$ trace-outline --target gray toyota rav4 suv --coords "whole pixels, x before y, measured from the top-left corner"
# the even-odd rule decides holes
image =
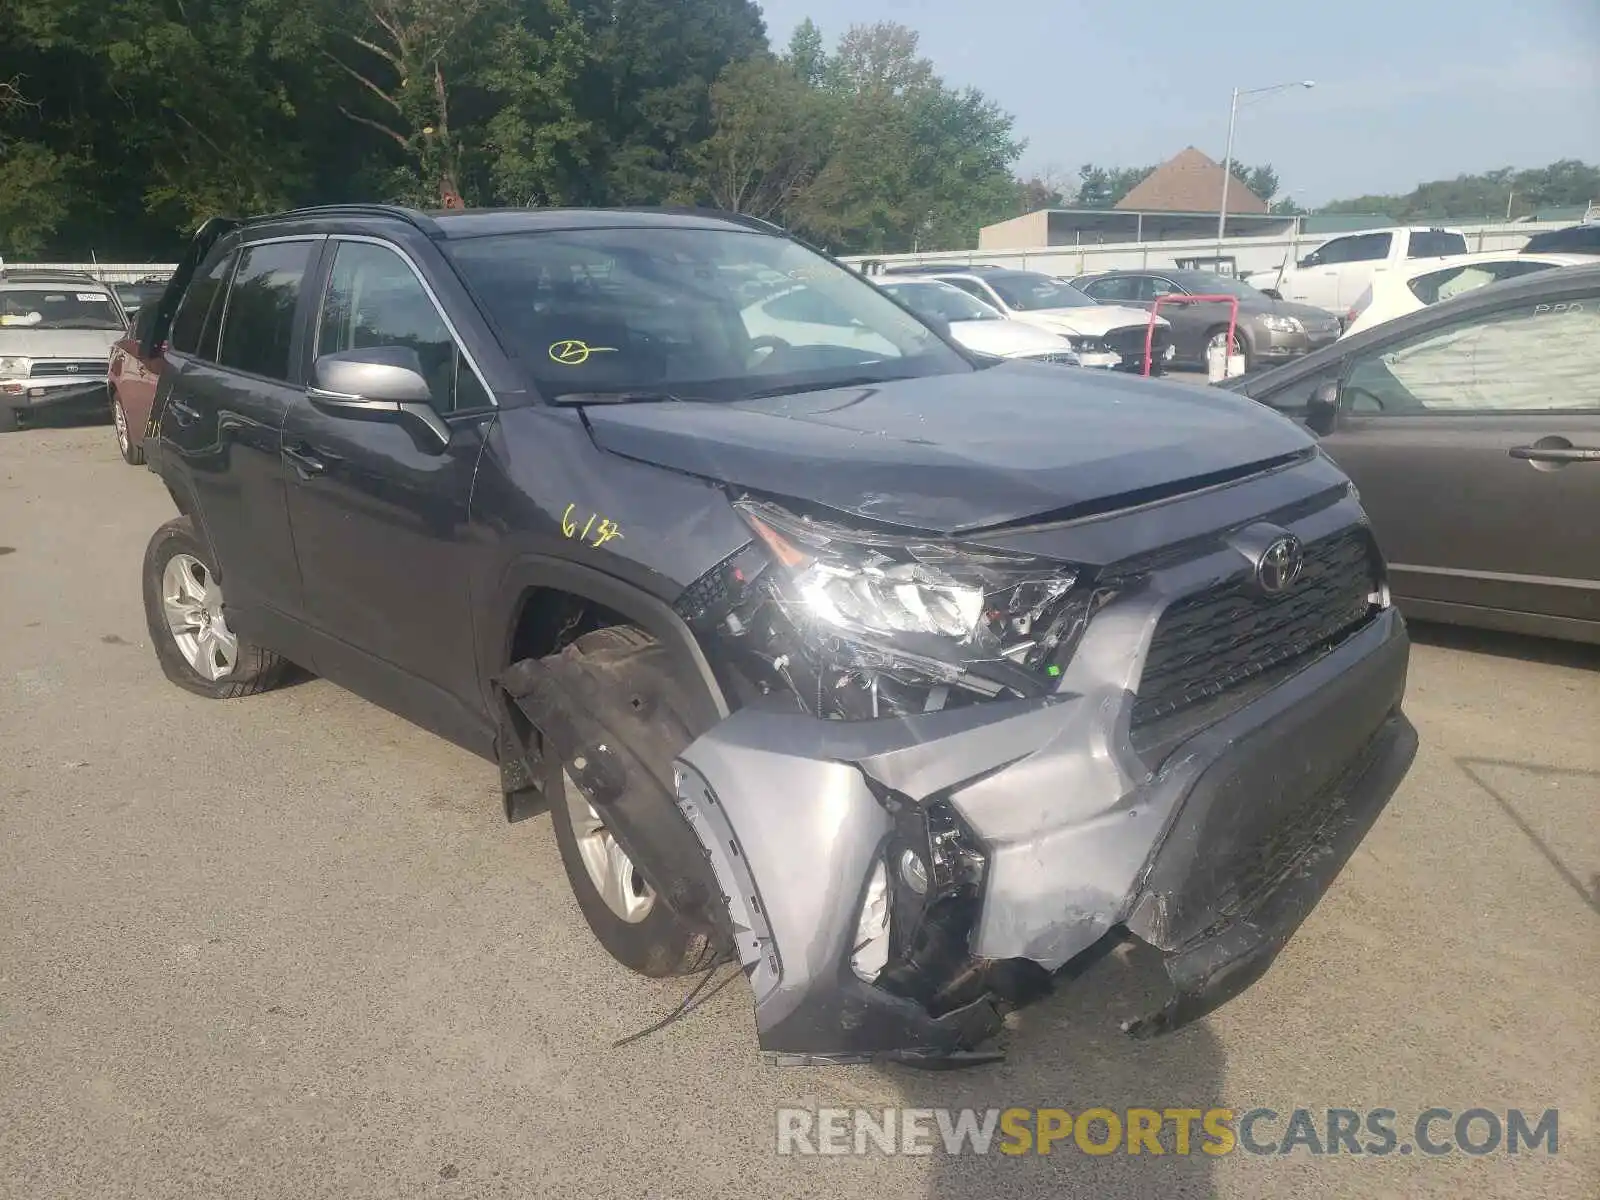
[[[1258,404],[1220,391],[972,356],[860,277],[761,221],[690,211],[419,212],[360,205],[207,223],[143,335],[167,360],[146,446],[181,515],[154,533],[144,564],[144,599],[159,663],[174,683],[217,699],[258,692],[297,662],[497,762],[509,819],[547,809],[578,904],[601,945],[630,968],[659,977],[741,962],[753,992],[761,1047],[780,1061],[973,1062],[989,1057],[1005,1011],[1035,999],[1112,941],[1137,937],[1166,955],[1171,1001],[1127,1023],[1133,1034],[1160,1033],[1211,1009],[1259,977],[1339,871],[1409,768],[1416,737],[1401,711],[1409,644],[1355,492],[1302,428]],[[808,291],[806,323],[753,334],[747,281],[755,275]]]

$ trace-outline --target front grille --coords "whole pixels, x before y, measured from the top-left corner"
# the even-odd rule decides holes
[[[1165,351],[1171,340],[1170,327],[1157,326],[1152,332],[1145,324],[1112,329],[1105,334],[1103,340],[1107,347],[1121,356],[1125,368],[1133,370],[1143,370],[1146,335],[1151,337],[1151,353],[1156,363],[1161,363]]]
[[[1207,699],[1223,695],[1272,670],[1338,640],[1370,617],[1377,578],[1373,545],[1365,527],[1357,526],[1305,544],[1303,573],[1295,585],[1283,593],[1268,595],[1256,589],[1252,572],[1247,570],[1215,587],[1177,600],[1164,612],[1153,637],[1133,707],[1132,722],[1135,728],[1171,715]]]
[[[108,370],[108,358],[99,360],[52,360],[34,361],[31,365],[29,374],[30,378],[44,378],[83,375],[93,376],[97,375],[104,376]]]

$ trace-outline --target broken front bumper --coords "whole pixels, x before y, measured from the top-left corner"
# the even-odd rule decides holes
[[[1129,741],[1131,692],[1071,670],[1057,693],[1036,701],[997,702],[899,720],[840,722],[746,708],[693,742],[677,760],[677,801],[704,848],[727,903],[738,949],[754,991],[761,1048],[782,1060],[848,1061],[883,1056],[931,1062],[955,1061],[998,1031],[1006,1000],[1000,987],[937,1009],[890,991],[853,968],[869,886],[896,839],[896,811],[946,803],[959,817],[984,858],[977,910],[967,933],[968,971],[998,979],[1007,965],[1052,973],[1106,937],[1128,931],[1164,952],[1176,995],[1165,1008],[1131,1025],[1133,1034],[1161,1033],[1210,1010],[1258,979],[1335,877],[1399,783],[1415,754],[1416,735],[1400,711],[1409,649],[1403,620],[1390,608],[1319,658],[1147,763]],[[1096,655],[1092,632],[1078,659]]]

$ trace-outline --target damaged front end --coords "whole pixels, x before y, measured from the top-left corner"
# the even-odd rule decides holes
[[[1337,874],[1398,785],[1414,754],[1416,737],[1400,711],[1409,649],[1402,619],[1389,603],[1380,561],[1353,496],[1310,464],[1318,498],[1283,508],[1284,527],[1256,522],[1108,568],[1069,561],[1069,555],[849,528],[765,502],[737,503],[754,539],[687,590],[676,608],[713,659],[732,711],[658,764],[630,711],[603,712],[606,696],[571,693],[557,676],[509,681],[523,711],[560,746],[585,747],[585,789],[600,807],[623,795],[593,760],[623,754],[630,777],[651,777],[653,795],[635,812],[613,811],[619,838],[674,909],[735,950],[753,987],[761,1049],[778,1062],[845,1062],[887,1058],[935,1068],[989,1060],[1006,1012],[1034,1000],[1109,941],[1134,935],[1164,953],[1175,994],[1164,1008],[1126,1024],[1137,1037],[1168,1031],[1207,1012],[1258,978]],[[1279,596],[1251,590],[1253,556],[1277,534],[1304,539],[1305,579]],[[599,714],[590,728],[561,728],[573,711]]]
[[[1416,737],[1400,711],[1409,645],[1353,497],[1301,516],[1309,562],[1306,588],[1288,600],[1245,596],[1237,582],[1264,527],[1126,570],[1099,569],[1006,550],[847,529],[763,503],[739,504],[757,539],[685,594],[678,611],[717,654],[737,698],[736,711],[677,756],[675,800],[706,852],[754,991],[762,1050],[781,1062],[889,1058],[937,1067],[985,1060],[1005,1013],[1046,993],[1057,975],[1107,940],[1135,935],[1165,953],[1175,995],[1163,1009],[1125,1025],[1137,1037],[1168,1031],[1209,1011],[1257,979],[1329,885],[1399,783],[1414,754]],[[1216,673],[1140,728],[1139,684],[1147,658],[1181,619],[1192,659],[1206,657],[1190,605],[1228,587],[1229,652],[1218,652]],[[1278,639],[1250,669],[1223,676],[1248,638]]]

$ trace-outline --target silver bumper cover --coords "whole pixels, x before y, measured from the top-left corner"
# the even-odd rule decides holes
[[[1126,930],[1164,951],[1177,994],[1167,1008],[1134,1025],[1134,1033],[1161,1032],[1213,1008],[1259,976],[1333,879],[1402,779],[1415,751],[1415,734],[1400,712],[1409,650],[1403,620],[1389,608],[1331,650],[1200,731],[1143,757],[1130,742],[1129,629],[1101,628],[1108,645],[1119,648],[1120,671],[1096,672],[1092,636],[1058,692],[1041,700],[991,703],[893,721],[846,723],[744,708],[686,747],[676,765],[677,804],[700,841],[727,902],[738,953],[752,982],[762,1049],[783,1060],[849,1061],[885,1056],[932,1063],[958,1062],[998,1030],[1004,1002],[989,996],[937,1014],[856,974],[851,959],[867,884],[895,828],[894,804],[948,803],[979,844],[987,866],[969,950],[977,968],[1019,959],[1052,973],[1114,931]]]

